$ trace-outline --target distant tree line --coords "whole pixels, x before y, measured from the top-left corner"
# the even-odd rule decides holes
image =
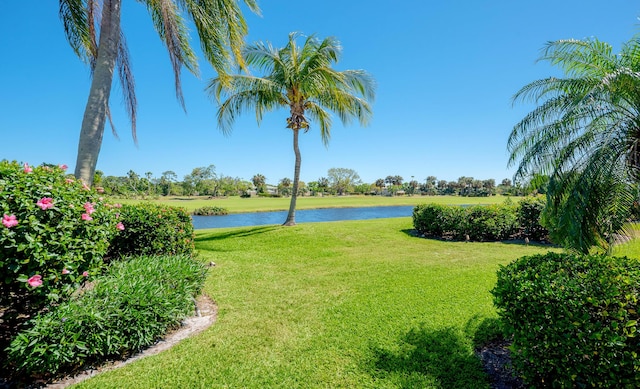
[[[471,197],[483,197],[497,195],[506,195],[519,196],[534,193],[545,193],[548,177],[537,175],[527,183],[514,185],[510,179],[504,178],[498,186],[494,179],[479,180],[472,177],[462,176],[455,181],[439,180],[434,176],[429,176],[421,182],[413,178],[407,182],[401,175],[390,175],[370,183],[363,182],[355,170],[346,168],[330,168],[326,176],[307,183],[300,181],[298,187],[298,196],[339,195],[349,194],[390,196],[407,195],[420,195],[425,196],[448,195]],[[141,175],[131,170],[124,176],[105,176],[99,169],[95,174],[94,185],[103,188],[106,194],[125,197],[194,196],[268,196],[287,197],[292,195],[293,186],[291,178],[285,177],[272,184],[267,183],[267,178],[262,174],[256,174],[249,180],[217,173],[214,164],[204,167],[197,167],[180,180],[174,171],[165,171],[159,177],[150,172]]]

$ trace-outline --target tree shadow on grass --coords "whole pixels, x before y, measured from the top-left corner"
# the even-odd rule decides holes
[[[280,226],[264,226],[260,227],[256,227],[240,228],[236,229],[222,233],[211,232],[205,234],[197,235],[194,242],[210,242],[227,239],[227,238],[244,237],[268,232],[273,231],[280,228]]]
[[[489,383],[486,375],[483,371],[481,362],[474,353],[471,343],[462,330],[454,328],[447,328],[435,330],[424,327],[409,330],[398,342],[397,346],[393,350],[374,348],[374,367],[375,375],[386,380],[392,381],[394,385],[404,388],[426,387],[441,388],[488,388]]]

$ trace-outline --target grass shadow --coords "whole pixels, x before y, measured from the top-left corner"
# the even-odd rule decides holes
[[[386,380],[391,380],[396,385],[402,388],[428,387],[447,388],[464,388],[489,387],[488,378],[483,371],[481,362],[474,353],[471,342],[460,329],[452,328],[447,328],[435,330],[423,326],[411,330],[403,336],[393,350],[374,348],[374,370],[376,375],[380,375]]]
[[[199,235],[196,236],[195,241],[200,243],[217,241],[226,239],[230,238],[241,237],[245,237],[253,235],[260,234],[273,231],[282,227],[278,225],[272,225],[270,226],[263,226],[255,227],[239,228],[229,231],[222,233],[211,232]]]

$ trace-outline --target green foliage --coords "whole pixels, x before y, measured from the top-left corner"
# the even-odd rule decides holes
[[[639,143],[640,99],[636,98],[640,83],[640,78],[636,76],[640,70],[640,39],[636,35],[621,46],[620,52],[616,53],[611,45],[593,38],[583,40],[569,39],[546,43],[540,59],[556,67],[564,74],[560,77],[547,77],[527,84],[515,94],[514,100],[537,105],[514,127],[508,139],[509,164],[517,167],[514,177],[517,182],[531,180],[532,187],[548,195],[545,219],[553,240],[571,250],[588,254],[594,246],[609,250],[616,234],[622,229],[633,211],[634,204],[637,200],[636,183],[640,177],[640,150],[635,145]]]
[[[463,238],[466,229],[465,220],[466,213],[464,208],[457,206],[451,206],[436,204],[422,204],[415,207],[413,211],[414,228],[425,235],[454,239],[459,239]]]
[[[539,200],[527,199],[514,206],[511,202],[484,206],[478,205],[467,207],[433,204],[423,204],[415,207],[413,213],[414,228],[419,232],[426,235],[446,239],[464,239],[468,236],[470,240],[479,241],[491,241],[525,237],[536,240],[542,240],[546,235],[545,230],[539,223],[540,206],[545,206]]]
[[[204,207],[198,208],[193,211],[193,215],[204,216],[222,215],[226,215],[228,214],[228,210],[226,208],[214,206],[206,206]]]
[[[513,336],[513,349],[514,365],[530,384],[536,387],[636,387],[640,386],[640,360],[637,355],[640,348],[638,304],[640,277],[640,262],[626,258],[548,253],[548,254],[523,257],[498,270],[498,282],[492,292],[506,331]]]
[[[509,205],[503,204],[501,205],[479,206],[474,206],[464,209],[466,216],[466,232],[471,240],[478,241],[491,241],[508,239],[514,236],[517,230],[517,220],[516,207]]]
[[[195,251],[194,244],[194,231],[190,216],[184,209],[170,206],[147,203],[122,205],[119,216],[126,228],[111,245],[108,253],[108,257],[146,255],[193,255]]]
[[[157,257],[140,257],[112,264],[105,276],[97,279],[93,288],[85,290],[74,298],[55,307],[50,312],[37,316],[28,323],[28,329],[21,332],[12,342],[8,350],[10,366],[29,374],[50,372],[55,374],[83,367],[91,363],[104,361],[109,358],[118,358],[135,352],[154,343],[171,328],[179,326],[180,322],[194,310],[193,298],[200,292],[206,273],[206,267],[187,256],[161,256]]]
[[[22,305],[25,299],[31,303],[34,310],[38,310],[48,301],[56,301],[68,295],[89,275],[97,274],[102,264],[102,259],[111,240],[117,241],[118,229],[113,207],[102,199],[97,192],[88,188],[81,182],[65,175],[66,166],[44,165],[32,168],[27,164],[21,165],[16,162],[0,161],[0,216],[3,220],[0,229],[0,305],[5,306],[12,304],[24,311],[28,308]]]
[[[542,213],[545,207],[545,201],[543,197],[535,197],[531,196],[523,198],[519,203],[517,210],[518,223],[521,229],[520,235],[536,241],[542,241],[549,240],[549,232],[543,225],[541,219]]]

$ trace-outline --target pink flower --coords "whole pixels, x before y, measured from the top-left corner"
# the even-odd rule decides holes
[[[68,167],[66,164],[63,164],[59,165],[59,168],[64,171],[65,171],[69,168]]]
[[[88,271],[84,271],[82,274],[83,277],[88,277],[89,274]]]
[[[90,187],[85,183],[83,183],[82,186],[84,190],[90,190]]]
[[[29,163],[25,163],[23,164],[24,172],[25,173],[30,173],[34,170],[27,164]]]
[[[69,184],[74,182],[74,179],[72,178],[68,178],[64,180],[66,181],[65,182]]]
[[[120,208],[123,206],[121,204],[117,203],[113,205],[115,208]]]
[[[101,194],[104,193],[104,188],[102,187],[97,187],[95,188],[97,192]]]
[[[54,206],[52,198],[44,197],[37,202],[37,204],[42,210],[46,210],[51,208]]]
[[[70,274],[70,271],[68,269],[64,268],[62,271],[62,274],[65,275]]]
[[[5,227],[10,228],[15,226],[19,224],[18,223],[16,216],[12,214],[13,215],[8,215],[4,214],[2,219],[2,223]]]
[[[27,284],[32,287],[38,287],[42,285],[42,279],[41,275],[38,275],[38,274],[31,277],[27,280]]]
[[[121,231],[125,229],[125,228],[122,222],[118,222],[116,226],[117,229]]]
[[[86,211],[88,214],[91,214],[96,211],[95,210],[93,204],[89,202],[86,202],[84,205],[84,207]]]
[[[82,220],[85,221],[90,221],[94,219],[87,213],[83,213],[81,217]]]

